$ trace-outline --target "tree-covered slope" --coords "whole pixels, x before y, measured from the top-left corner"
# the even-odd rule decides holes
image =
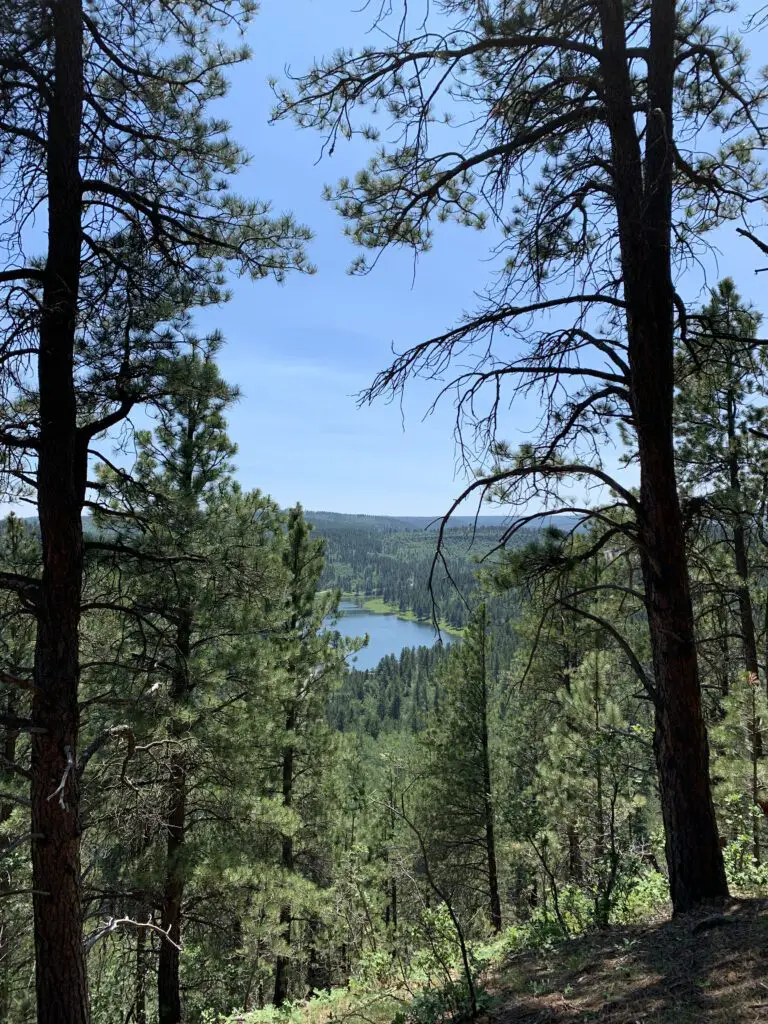
[[[330,521],[323,518],[314,520],[315,533],[325,538],[325,569],[320,585],[361,597],[379,596],[396,611],[413,613],[417,618],[430,619],[433,615],[457,628],[465,627],[478,586],[478,572],[499,563],[498,543],[501,529],[496,525],[467,525],[446,529],[439,550],[437,533],[432,530],[402,527],[399,520],[374,517],[371,525],[360,521],[368,517],[337,517]],[[491,602],[491,615],[497,622],[514,616],[514,602],[507,597]],[[536,531],[525,529],[516,534],[515,543],[528,543],[537,535]]]

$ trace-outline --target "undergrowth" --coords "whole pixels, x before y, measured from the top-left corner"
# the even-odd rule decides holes
[[[348,985],[318,994],[303,1002],[234,1013],[227,1017],[208,1015],[204,1024],[420,1024],[457,1024],[470,1018],[471,1000],[450,921],[444,909],[431,911],[429,942],[418,947],[416,934],[398,934],[398,944],[366,954]],[[510,982],[517,957],[532,953],[543,966],[567,968],[570,946],[563,946],[563,941],[590,933],[610,936],[610,932],[594,932],[593,902],[578,886],[565,885],[558,892],[559,917],[541,909],[527,921],[515,923],[490,940],[472,942],[469,951],[477,1016],[486,1015],[499,999],[498,980]],[[617,890],[610,924],[624,928],[631,934],[634,926],[658,924],[670,917],[666,876],[650,869]],[[750,837],[745,835],[728,844],[724,851],[732,893],[738,897],[765,897],[768,886],[768,867],[754,865]],[[636,940],[624,938],[620,952],[623,957]],[[539,981],[529,979],[526,984],[533,996]],[[607,942],[620,943],[620,936]]]
[[[430,948],[422,948],[406,959],[397,955],[396,949],[374,951],[363,957],[349,985],[318,994],[305,1001],[254,1010],[236,1012],[227,1017],[208,1016],[204,1024],[392,1024],[440,1024],[470,1019],[470,1000],[466,982],[462,979],[458,951],[447,917],[435,911]],[[591,905],[588,897],[575,886],[564,886],[559,894],[560,921],[549,912],[540,911],[526,921],[511,925],[493,939],[471,944],[470,953],[478,1016],[493,1008],[494,998],[485,986],[488,978],[500,971],[514,954],[539,951],[547,954],[565,939],[582,934],[591,928]],[[669,907],[666,877],[650,870],[617,896],[613,917],[616,924],[630,924],[660,916]]]

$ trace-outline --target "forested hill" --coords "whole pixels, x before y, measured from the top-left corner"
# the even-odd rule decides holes
[[[320,585],[362,598],[378,598],[395,610],[427,619],[433,616],[433,603],[440,620],[458,629],[465,626],[479,582],[477,574],[500,560],[499,541],[504,525],[510,523],[501,517],[482,517],[475,523],[474,517],[461,517],[456,525],[446,529],[441,551],[444,558],[436,559],[437,533],[430,525],[440,521],[423,517],[382,517],[309,512],[306,518],[313,524],[315,535],[325,538],[325,570]],[[506,621],[515,614],[514,597],[508,595],[490,600],[490,616],[497,621]],[[510,541],[510,546],[531,543],[540,533],[535,529],[523,528]]]
[[[428,516],[390,516],[320,511],[306,511],[305,516],[318,532],[327,533],[337,530],[345,531],[351,528],[358,528],[394,532],[428,530],[437,531],[442,520],[442,515]],[[496,515],[452,515],[448,526],[452,529],[467,527],[488,528],[499,530],[510,525],[514,520],[508,516]],[[539,520],[540,526],[553,525],[565,530],[572,528],[578,523],[576,517],[563,515],[546,516]]]

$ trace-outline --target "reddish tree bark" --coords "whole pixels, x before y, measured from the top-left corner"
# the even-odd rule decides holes
[[[75,769],[78,739],[79,627],[83,565],[82,509],[86,476],[86,448],[78,434],[73,359],[80,271],[81,221],[81,185],[79,158],[83,97],[83,29],[81,0],[60,0],[50,5],[54,55],[54,74],[48,100],[47,123],[48,250],[44,278],[38,366],[40,423],[37,482],[43,565],[37,601],[37,633],[34,672],[31,803],[37,1010],[38,1024],[87,1024],[90,1018],[82,930],[80,859],[79,788]]]
[[[648,119],[644,152],[634,122],[633,92],[629,74],[624,10],[620,0],[603,0],[601,11],[603,50],[601,60],[605,84],[605,100],[612,146],[621,261],[626,307],[631,407],[637,438],[641,479],[639,537],[654,668],[656,716],[654,747],[658,766],[671,894],[675,912],[686,911],[698,903],[725,897],[728,891],[710,787],[708,742],[702,712],[695,637],[683,527],[675,473],[673,443],[674,335],[674,292],[671,275],[672,199],[674,156],[673,94],[675,71],[676,8],[674,0],[654,0],[651,10],[648,67]]]

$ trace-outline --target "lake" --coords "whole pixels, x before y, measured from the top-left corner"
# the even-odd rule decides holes
[[[339,616],[334,625],[327,623],[344,636],[351,637],[369,635],[369,645],[348,660],[350,665],[363,670],[374,668],[383,657],[390,654],[399,655],[404,647],[433,646],[437,638],[433,628],[430,624],[402,619],[392,613],[373,613],[350,601],[342,601],[339,606]],[[450,643],[454,638],[443,631],[441,635],[444,644]]]

